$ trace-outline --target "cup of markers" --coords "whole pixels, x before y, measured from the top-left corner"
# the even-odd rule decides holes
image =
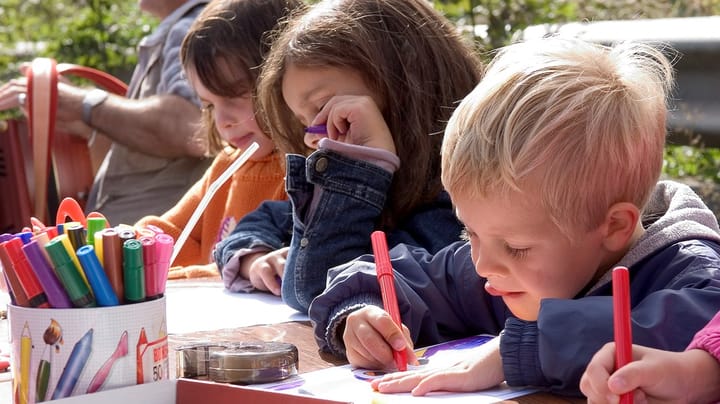
[[[0,234],[0,262],[11,300],[8,310],[13,378],[13,403],[35,403],[170,378],[169,369],[166,320],[165,285],[175,239],[156,228],[136,228],[124,225],[110,227],[103,217],[89,217],[83,222],[66,222],[53,227],[34,226],[33,230],[14,234]]]

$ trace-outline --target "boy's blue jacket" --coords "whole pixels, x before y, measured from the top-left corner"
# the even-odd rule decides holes
[[[579,380],[593,354],[604,344],[613,340],[611,271],[572,299],[547,299],[542,301],[537,322],[524,321],[512,316],[500,297],[493,297],[484,291],[484,279],[476,274],[470,255],[470,243],[456,242],[432,256],[421,248],[399,245],[391,250],[398,300],[403,322],[409,329],[417,347],[475,334],[486,333],[500,334],[500,348],[506,380],[511,386],[531,385],[561,393],[579,395]],[[687,186],[671,182],[660,182],[653,194],[644,215],[646,232],[618,264],[630,268],[633,343],[674,351],[682,351],[694,336],[720,309],[720,237],[716,217]],[[342,333],[345,317],[353,311],[370,303],[382,307],[372,256],[363,256],[356,261],[331,269],[327,290],[314,300],[309,310],[317,341],[323,350],[344,356]]]
[[[247,215],[240,221],[231,235],[217,245],[214,252],[215,260],[222,269],[238,250],[258,248],[273,250],[290,245],[282,281],[282,296],[285,303],[301,312],[306,312],[312,300],[325,289],[328,269],[371,252],[370,234],[376,229],[392,183],[393,173],[379,165],[367,161],[360,155],[377,157],[379,152],[357,146],[335,144],[335,148],[352,149],[350,155],[331,149],[320,148],[307,157],[291,154],[286,156],[286,188],[290,201],[264,203],[255,211]],[[450,198],[446,192],[441,192],[435,199],[417,207],[392,230],[387,232],[388,245],[393,246],[402,243],[422,247],[431,252],[436,252],[451,243],[460,239],[462,225],[456,218]],[[233,281],[223,269],[223,279],[227,285]]]

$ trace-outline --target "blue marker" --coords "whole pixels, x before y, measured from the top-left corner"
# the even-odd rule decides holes
[[[91,328],[85,334],[74,346],[72,351],[66,363],[51,399],[54,400],[67,397],[71,395],[86,364],[90,355],[92,349],[93,329]]]
[[[115,306],[119,304],[118,298],[113,289],[101,265],[92,245],[84,245],[78,249],[76,253],[82,267],[87,277],[98,305],[101,306]]]

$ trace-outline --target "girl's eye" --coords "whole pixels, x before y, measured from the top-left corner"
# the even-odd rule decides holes
[[[516,259],[520,259],[524,258],[527,254],[529,250],[529,248],[514,248],[506,244],[505,247],[506,251],[511,257]]]

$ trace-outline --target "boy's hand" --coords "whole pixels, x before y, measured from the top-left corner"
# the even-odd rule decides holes
[[[413,364],[417,363],[408,329],[403,324],[402,329],[396,325],[388,313],[379,307],[373,306],[368,306],[350,313],[347,318],[343,338],[346,348],[347,359],[352,366],[370,369],[392,369],[396,368],[393,356],[393,348],[406,351],[408,363]]]
[[[288,251],[290,247],[284,247],[274,251],[250,254],[242,258],[240,274],[251,282],[252,286],[257,289],[263,291],[268,291],[278,296],[281,294],[281,290],[280,281],[283,275]]]
[[[376,390],[382,393],[410,392],[415,396],[422,396],[433,391],[446,391],[467,392],[481,390],[496,386],[505,380],[502,368],[502,361],[499,350],[499,336],[485,344],[476,357],[458,363],[449,368],[441,369],[436,368],[432,369],[394,373],[372,381],[371,386]]]

